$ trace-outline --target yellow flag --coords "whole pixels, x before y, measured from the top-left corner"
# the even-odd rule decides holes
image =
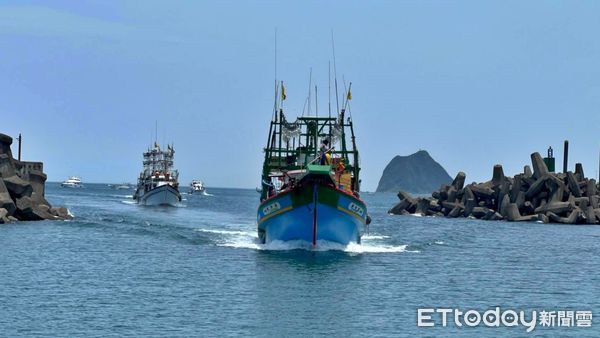
[[[285,88],[282,80],[281,82],[281,96],[282,102],[284,99],[285,101],[287,97],[285,92]]]
[[[352,100],[352,95],[351,90],[348,90],[347,99],[348,100]]]

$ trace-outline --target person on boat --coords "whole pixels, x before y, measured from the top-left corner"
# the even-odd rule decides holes
[[[265,186],[267,188],[267,192],[265,200],[269,198],[274,195],[275,191],[275,188],[271,178],[269,181],[262,180],[263,187],[264,190]]]
[[[328,164],[327,157],[326,155],[329,150],[329,141],[328,139],[324,139],[319,149],[320,149],[319,155],[320,157],[320,165],[323,165]]]

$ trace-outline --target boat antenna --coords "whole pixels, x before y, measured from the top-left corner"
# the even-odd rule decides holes
[[[340,109],[339,108],[338,89],[337,84],[337,72],[336,65],[335,48],[334,37],[333,28],[331,31],[331,39],[333,55],[334,71],[334,81],[335,91],[336,101],[337,111],[339,114]]]
[[[302,116],[304,116],[305,115],[306,107],[308,99],[307,97],[304,102],[304,103],[302,111]]]
[[[156,145],[157,139],[157,120],[155,120],[155,133],[154,142]]]

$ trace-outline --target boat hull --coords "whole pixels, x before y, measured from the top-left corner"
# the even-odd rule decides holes
[[[140,196],[136,194],[135,198],[139,204],[150,206],[158,206],[162,205],[167,206],[176,206],[181,200],[181,196],[178,190],[172,187],[171,185],[165,184],[166,185],[159,186],[147,192]]]
[[[84,185],[80,184],[64,183],[61,183],[61,187],[66,188],[82,188],[83,186]]]
[[[321,240],[340,243],[345,245],[351,242],[359,243],[365,228],[367,211],[365,203],[355,197],[329,186],[315,184],[311,186],[300,187],[267,200],[260,204],[257,217],[259,238],[264,244],[276,240],[284,241],[301,240],[315,244]]]

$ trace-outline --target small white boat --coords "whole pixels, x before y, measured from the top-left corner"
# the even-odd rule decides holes
[[[193,180],[191,184],[190,185],[190,194],[195,193],[204,193],[205,189],[204,183],[202,181],[198,180]]]
[[[81,183],[81,178],[76,176],[72,176],[68,178],[68,179],[61,183],[61,187],[78,188],[82,188],[83,186],[82,181]]]

